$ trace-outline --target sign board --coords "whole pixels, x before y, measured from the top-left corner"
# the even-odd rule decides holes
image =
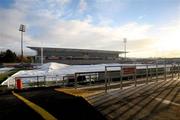
[[[136,68],[137,67],[122,67],[122,74],[125,75],[130,75],[135,74]]]

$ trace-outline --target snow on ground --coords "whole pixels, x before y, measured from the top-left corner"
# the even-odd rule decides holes
[[[13,69],[15,68],[11,67],[3,67],[5,68],[0,68],[0,73],[4,73]]]
[[[46,76],[46,79],[51,76],[58,77],[59,80],[62,80],[63,76],[76,73],[79,72],[86,72],[99,71],[103,71],[105,70],[105,66],[116,66],[121,64],[106,64],[88,65],[69,65],[57,63],[51,62],[52,63],[47,63],[42,65],[39,69],[31,70],[22,70],[16,73],[3,82],[2,85],[15,85],[15,78],[20,77],[29,77],[29,79],[27,78],[25,78],[24,82],[29,82],[29,80],[34,81],[32,80],[36,81],[37,80],[36,76]],[[118,70],[121,68],[111,68],[111,70]]]
[[[61,64],[53,62],[49,62],[51,63],[42,64],[44,65],[40,66],[40,69],[45,71],[58,70],[66,67],[70,65],[65,64]]]
[[[39,79],[43,80],[44,79],[43,76],[46,76],[46,81],[58,80],[63,80],[63,76],[69,75],[80,72],[94,72],[105,71],[105,66],[133,66],[136,64],[120,64],[116,63],[110,64],[106,64],[88,65],[69,65],[57,63],[51,62],[52,63],[47,63],[42,65],[39,69],[29,70],[22,70],[16,73],[3,82],[2,85],[15,85],[15,78],[18,77],[30,77],[28,78],[24,78],[23,81],[23,82],[27,82],[26,83],[34,81],[35,83],[37,80],[37,76],[39,76]],[[120,70],[120,67],[111,67],[107,69],[110,70]],[[142,69],[140,68],[145,68],[145,66],[138,66],[137,68]],[[154,67],[156,66],[152,66],[150,67]],[[161,67],[163,67],[162,65]]]
[[[29,80],[33,81],[33,80],[36,81],[36,76],[53,76],[57,75],[55,71],[58,71],[63,68],[69,65],[64,64],[52,63],[46,63],[48,64],[43,64],[39,69],[31,70],[23,70],[19,71],[11,76],[6,80],[3,83],[2,81],[2,85],[15,85],[15,78],[22,77],[29,77],[29,79],[28,78],[24,78],[26,79],[22,82],[29,82]]]

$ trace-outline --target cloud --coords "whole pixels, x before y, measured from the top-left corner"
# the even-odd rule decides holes
[[[20,50],[20,33],[18,30],[19,24],[23,23],[27,25],[27,30],[24,35],[24,46],[46,46],[57,47],[80,48],[93,49],[116,50],[123,50],[123,45],[122,41],[124,37],[127,37],[129,43],[134,40],[136,40],[140,39],[148,37],[148,32],[152,25],[140,24],[133,22],[129,23],[125,25],[120,26],[112,27],[107,24],[105,25],[102,21],[95,25],[90,22],[94,19],[90,15],[84,20],[67,20],[57,19],[56,14],[53,14],[51,10],[47,9],[40,9],[40,5],[36,5],[39,7],[36,11],[32,10],[30,12],[31,7],[27,6],[24,11],[18,9],[16,4],[15,7],[11,9],[0,11],[0,14],[3,14],[3,20],[0,20],[0,26],[3,26],[3,30],[0,35],[2,39],[0,44],[4,45],[6,48],[10,48],[19,52]],[[32,52],[30,50],[24,47],[26,53]],[[141,44],[141,46],[146,46],[145,44]],[[137,48],[133,47],[132,46],[132,50]],[[34,3],[28,3],[32,5]],[[11,46],[13,42],[13,48]],[[20,4],[25,4],[24,2]]]
[[[145,24],[134,22],[129,22],[123,25],[111,26],[111,19],[104,20],[104,16],[98,23],[94,24],[93,21],[94,17],[88,14],[85,19],[81,20],[77,19],[69,19],[71,20],[62,19],[62,17],[66,12],[66,5],[70,3],[70,0],[45,0],[44,2],[36,0],[24,1],[25,0],[19,1],[17,0],[12,8],[6,9],[2,9],[0,12],[1,19],[0,20],[0,25],[2,29],[0,29],[0,50],[4,50],[4,48],[10,48],[16,52],[20,52],[20,33],[18,30],[20,24],[22,23],[27,26],[27,30],[24,34],[24,46],[40,46],[57,47],[80,48],[93,49],[116,50],[123,50],[123,38],[127,38],[127,50],[129,51],[128,56],[133,57],[148,57],[172,55],[176,56],[180,56],[178,51],[180,51],[179,46],[179,39],[180,23],[178,20],[172,24],[164,25],[158,27],[154,25],[149,24]],[[85,0],[81,0],[79,4],[79,8],[82,12],[86,10],[87,6],[87,2]],[[29,48],[24,47],[25,53],[33,53]],[[24,6],[21,8],[18,6]]]
[[[22,12],[18,10],[13,8],[14,9],[1,9],[0,12],[0,27],[1,25],[0,34],[0,45],[4,47],[4,48],[11,49],[15,50],[19,48],[19,46],[18,42],[20,39],[20,34],[18,30],[19,29],[19,25],[20,23],[24,23],[25,21],[23,19],[25,14]]]
[[[156,36],[157,39],[159,39],[158,44],[157,42],[156,48],[161,51],[166,51],[164,52],[170,51],[172,50],[177,51],[179,50],[180,52],[180,46],[179,48],[180,40],[179,42],[180,36],[179,32],[180,30],[180,20],[178,21],[179,20],[175,21],[172,23],[165,25],[158,29]],[[160,46],[162,47],[159,47]]]

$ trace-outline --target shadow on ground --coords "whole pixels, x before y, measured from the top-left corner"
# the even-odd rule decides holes
[[[15,92],[43,108],[51,114],[58,119],[63,120],[105,120],[106,118],[99,112],[93,107],[83,98],[74,96],[60,92],[55,91],[54,88],[42,88],[40,89],[19,91]],[[5,95],[1,95],[0,98],[0,119],[23,119],[23,120],[27,119],[31,119],[31,120],[35,119],[37,120],[42,119],[40,115],[35,112],[26,105],[21,101],[11,94],[7,94]]]
[[[171,119],[178,120],[180,119],[180,114],[179,116],[180,110],[180,80],[167,80],[169,81],[165,81],[142,86],[136,88],[134,87],[130,89],[122,90],[110,91],[106,94],[100,94],[96,96],[90,97],[88,99],[89,102],[108,119],[113,120],[119,120],[117,119],[126,120],[135,120],[139,119],[144,120],[154,120],[152,119],[161,120],[167,120]]]

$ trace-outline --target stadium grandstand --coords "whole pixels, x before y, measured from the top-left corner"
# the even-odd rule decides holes
[[[44,48],[38,47],[29,47],[28,45],[28,49],[29,48],[36,51],[36,56],[34,56],[34,61],[35,63],[39,63],[41,62],[41,58],[43,55],[43,61],[44,63],[51,62],[55,62],[67,64],[72,65],[89,64],[93,64],[110,63],[120,63],[120,62],[122,58],[123,57],[119,57],[120,54],[124,54],[126,52],[122,51],[116,51],[98,50],[80,49],[76,49],[62,48],[58,48],[42,47]]]

